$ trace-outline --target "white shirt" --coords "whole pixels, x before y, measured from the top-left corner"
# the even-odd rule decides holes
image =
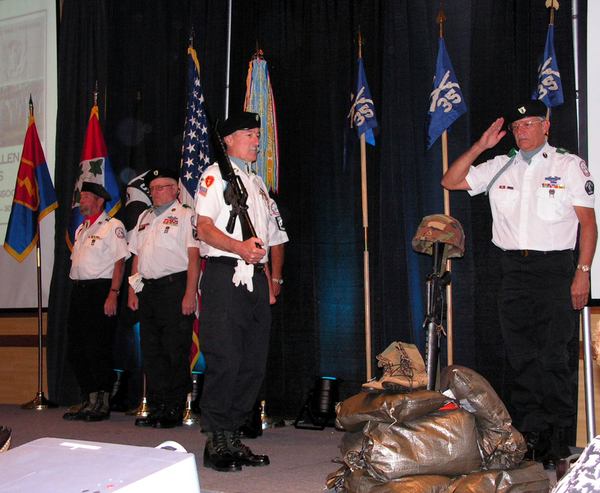
[[[112,279],[115,263],[121,259],[127,259],[130,255],[125,237],[125,229],[122,222],[110,216],[104,211],[92,225],[86,220],[77,228],[75,235],[75,241],[71,255],[72,263],[69,276],[74,280],[108,279]]]
[[[574,248],[577,240],[578,220],[574,206],[594,208],[594,183],[585,162],[577,156],[555,148],[546,143],[542,149],[533,157],[529,165],[522,158],[519,151],[513,163],[494,183],[489,193],[493,222],[493,244],[505,250],[519,250],[560,251]],[[471,189],[468,193],[475,195],[484,192],[491,181],[509,160],[509,156],[502,155],[470,169],[466,179]]]
[[[247,174],[239,168],[235,158],[231,158],[233,168],[235,173],[240,176],[248,195],[247,203],[249,216],[258,238],[262,240],[266,248],[287,242],[288,238],[275,203],[267,194],[267,187],[259,176],[253,173]],[[231,234],[225,230],[230,217],[231,205],[226,205],[224,197],[224,191],[226,183],[222,178],[218,165],[214,164],[208,167],[201,177],[196,198],[195,209],[198,215],[211,218],[215,226],[228,236],[243,242],[243,238],[239,216],[236,220],[235,227]],[[201,256],[227,256],[240,259],[240,257],[232,253],[217,249],[201,241],[200,246]],[[261,262],[265,262],[269,259],[267,254]]]
[[[194,217],[192,209],[176,201],[162,213],[157,216],[153,208],[147,210],[141,213],[130,240],[129,251],[133,254],[138,255],[138,273],[145,279],[156,279],[179,272],[187,271],[189,261],[188,248],[199,248],[194,222]]]

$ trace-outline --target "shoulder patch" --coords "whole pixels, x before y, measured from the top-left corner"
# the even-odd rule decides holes
[[[589,195],[593,195],[594,193],[594,183],[590,180],[588,180],[585,184],[585,189],[587,194]]]
[[[563,148],[557,148],[556,151],[561,154],[570,154],[570,151],[567,150]]]
[[[581,160],[579,165],[581,170],[585,177],[589,178],[590,177],[590,173],[585,162],[586,161]]]
[[[182,208],[187,209],[191,209],[191,207],[187,204],[182,204]]]

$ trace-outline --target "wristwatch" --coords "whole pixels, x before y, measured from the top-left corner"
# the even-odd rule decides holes
[[[586,272],[586,273],[590,271],[590,266],[588,265],[577,264],[577,269],[581,270],[582,272]]]

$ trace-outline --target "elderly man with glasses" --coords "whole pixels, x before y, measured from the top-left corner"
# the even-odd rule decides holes
[[[181,426],[187,395],[192,389],[189,362],[189,354],[197,305],[197,293],[200,270],[199,243],[196,232],[193,209],[178,202],[178,173],[174,169],[151,169],[145,176],[145,184],[151,192],[153,206],[140,214],[129,244],[129,251],[134,255],[129,290],[128,306],[139,313],[141,353],[146,381],[146,396],[150,411],[148,417],[136,419],[135,425],[140,427],[167,428]]]
[[[542,101],[533,100],[515,108],[506,118],[498,118],[469,150],[455,161],[443,178],[442,185],[448,190],[467,190],[471,196],[484,192],[489,195],[493,221],[493,242],[501,251],[502,280],[498,299],[500,326],[508,358],[514,373],[510,407],[515,426],[524,433],[528,448],[528,457],[543,461],[546,466],[556,465],[557,461],[571,454],[564,431],[575,424],[577,405],[572,396],[571,371],[569,365],[568,343],[578,336],[579,311],[587,304],[590,292],[590,268],[595,250],[597,230],[594,208],[594,183],[586,164],[580,157],[548,144],[547,135],[551,124],[546,118],[547,108]],[[472,165],[484,151],[493,148],[508,132],[512,133],[518,147],[505,155],[500,155],[477,166]],[[575,260],[574,250],[578,242],[579,257]]]

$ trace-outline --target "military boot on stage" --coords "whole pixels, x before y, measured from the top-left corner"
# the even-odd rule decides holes
[[[96,422],[110,419],[110,414],[109,393],[101,390],[90,394],[90,402],[93,402],[91,409],[87,411],[84,417],[84,421],[89,422]]]
[[[165,414],[166,410],[165,404],[159,404],[161,405],[152,406],[150,411],[146,417],[138,418],[135,421],[135,426],[147,428],[154,427]]]
[[[87,410],[90,410],[93,405],[90,402],[90,396],[86,395],[83,400],[83,401],[68,408],[67,412],[63,415],[63,419],[70,421],[80,421],[84,419]]]
[[[228,446],[229,441],[225,434],[225,430],[218,430],[214,432],[207,432],[208,438],[205,447],[203,458],[203,462],[204,466],[222,472],[238,472],[242,470],[242,466],[234,457]]]
[[[378,380],[373,380],[362,385],[362,392],[382,392],[387,390],[401,392],[420,389],[427,387],[427,377],[426,368],[423,359],[415,345],[398,342],[393,342],[381,354],[377,355],[378,366],[383,369],[383,376]]]
[[[257,455],[253,453],[249,447],[242,443],[240,439],[241,435],[240,431],[237,430],[233,432],[224,431],[227,438],[227,445],[229,450],[238,463],[243,466],[259,467],[270,465],[270,458],[266,455]]]

